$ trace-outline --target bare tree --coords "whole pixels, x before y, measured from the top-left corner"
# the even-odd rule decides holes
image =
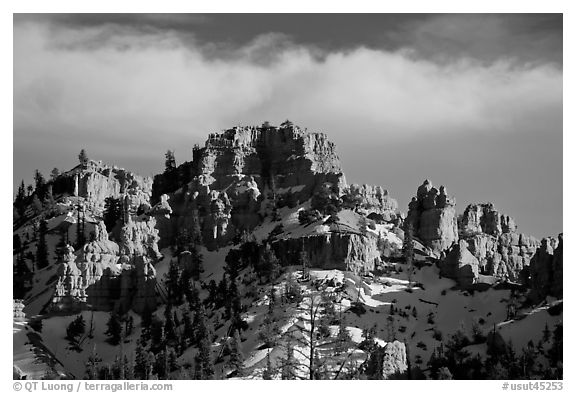
[[[354,351],[350,352],[338,350],[338,345],[344,336],[339,334],[334,336],[323,327],[331,322],[324,319],[328,317],[326,310],[330,308],[329,302],[335,301],[331,298],[322,296],[322,291],[312,291],[304,296],[300,309],[301,313],[298,321],[294,326],[293,330],[288,332],[290,347],[286,349],[297,353],[306,360],[296,368],[305,368],[306,379],[337,379]],[[331,369],[328,362],[337,358],[344,358],[337,370]],[[342,325],[339,329],[345,329]],[[339,322],[343,322],[341,317]],[[292,346],[292,341],[296,344]]]

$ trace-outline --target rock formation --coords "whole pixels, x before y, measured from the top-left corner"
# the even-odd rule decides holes
[[[408,368],[407,361],[406,347],[404,343],[396,340],[386,344],[383,351],[382,370],[384,379],[402,379],[407,371]]]
[[[468,249],[468,244],[465,240],[461,239],[458,243],[452,246],[443,260],[441,260],[439,265],[441,274],[445,277],[455,279],[461,286],[466,287],[472,285],[477,281],[479,272],[479,261]]]
[[[286,121],[279,127],[264,125],[260,127],[237,127],[209,135],[204,147],[196,146],[193,150],[193,162],[184,163],[173,172],[167,172],[155,177],[153,194],[160,203],[169,202],[172,217],[169,221],[160,217],[160,207],[152,209],[151,213],[157,218],[162,247],[173,244],[179,233],[184,230],[196,237],[201,237],[204,244],[210,251],[226,245],[245,231],[249,231],[261,224],[266,217],[274,218],[277,211],[284,207],[293,208],[300,204],[311,200],[312,209],[317,209],[326,215],[343,208],[353,209],[365,215],[371,214],[379,220],[389,222],[397,220],[397,202],[389,196],[387,191],[378,186],[347,186],[334,145],[324,134],[308,132]],[[187,179],[175,184],[173,179]],[[169,197],[161,200],[163,193],[168,193]]]
[[[193,162],[182,166],[189,169],[192,175],[190,183],[186,184],[169,199],[174,215],[178,217],[189,216],[191,211],[196,209],[204,243],[208,248],[213,249],[228,242],[242,230],[250,230],[261,222],[260,208],[263,201],[270,200],[273,205],[292,204],[310,199],[327,182],[343,189],[345,181],[334,146],[324,134],[307,132],[287,122],[279,127],[264,126],[260,127],[236,127],[223,132],[210,134],[204,148],[196,147],[193,151]],[[165,175],[155,177],[155,187],[161,188],[166,186]],[[164,228],[160,227],[162,237],[164,237]]]
[[[516,225],[513,219],[509,216],[501,214],[495,209],[492,203],[486,204],[474,204],[468,205],[463,214],[459,229],[464,237],[482,233],[490,235],[498,236],[504,233],[512,233],[516,231]]]
[[[560,298],[563,296],[563,285],[562,281],[563,277],[563,236],[561,233],[557,239],[553,238],[544,238],[532,259],[529,266],[531,293],[532,298],[537,302],[546,298],[546,296],[552,296]]]
[[[327,269],[334,269],[347,270],[356,273],[365,273],[374,270],[376,264],[380,259],[380,251],[378,250],[377,237],[364,235],[357,233],[350,233],[331,232],[327,233],[296,238],[292,237],[280,238],[272,243],[272,247],[280,261],[284,265],[290,265],[301,264],[301,252],[305,250],[311,267]]]
[[[157,260],[160,255],[157,248],[158,232],[155,228],[155,218],[148,218],[138,221],[130,221],[122,227],[120,243],[116,243],[108,239],[106,229],[102,221],[97,225],[94,240],[88,243],[75,255],[72,248],[68,246],[57,271],[58,279],[52,301],[53,306],[60,309],[76,308],[89,304],[93,309],[106,311],[117,308],[125,310],[131,308],[140,313],[146,306],[152,309],[156,306],[155,272],[152,262]]]
[[[504,278],[514,281],[521,281],[521,271],[528,266],[540,243],[536,238],[523,234],[516,233],[516,226],[514,221],[511,217],[501,214],[495,209],[493,204],[472,204],[467,207],[459,223],[460,236],[467,241],[469,250],[478,259],[481,274]]]
[[[131,207],[134,211],[141,207],[149,208],[149,202],[152,190],[152,179],[148,177],[143,177],[122,169],[115,166],[109,166],[102,163],[90,160],[85,166],[80,165],[73,169],[60,175],[55,181],[53,187],[55,193],[72,195],[81,197],[85,199],[87,205],[96,210],[101,210],[104,206],[104,201],[107,197],[120,198],[127,198]]]
[[[409,212],[405,221],[411,225],[415,236],[419,238],[434,254],[439,255],[442,251],[446,250],[458,240],[457,220],[455,209],[455,202],[452,198],[448,197],[445,187],[441,186],[439,190],[435,188],[429,180],[425,180],[423,184],[417,189],[417,196],[413,198],[409,205]]]
[[[345,189],[342,198],[344,207],[352,209],[366,216],[372,215],[382,221],[390,222],[396,219],[397,215],[398,204],[396,200],[390,197],[387,190],[385,190],[380,186],[364,185],[360,186],[356,184],[352,184]]]

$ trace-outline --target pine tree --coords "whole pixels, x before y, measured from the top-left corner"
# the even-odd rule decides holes
[[[94,344],[90,355],[87,360],[85,371],[85,379],[91,380],[98,379],[98,366],[102,360],[96,352],[96,348]]]
[[[16,265],[14,267],[13,294],[13,299],[20,299],[24,298],[26,292],[30,286],[32,277],[32,273],[29,268],[25,260],[24,246],[17,246],[15,249],[17,253],[16,261]]]
[[[194,320],[194,325],[196,329],[195,333],[196,341],[197,345],[202,339],[206,338],[211,343],[213,335],[213,330],[209,324],[209,322],[206,316],[205,310],[203,306],[200,306],[199,310],[196,312]]]
[[[270,244],[267,243],[262,254],[261,254],[259,262],[257,266],[258,273],[260,274],[260,280],[262,283],[262,278],[264,278],[264,282],[270,282],[277,278],[280,271],[280,266],[279,261],[271,247]]]
[[[172,306],[170,303],[166,306],[164,315],[165,325],[165,337],[168,343],[175,343],[177,339],[176,335],[175,326],[174,315],[172,310]]]
[[[44,177],[41,172],[37,169],[36,168],[34,177],[35,181],[35,192],[38,196],[40,200],[43,200],[45,196],[46,188],[46,182]]]
[[[202,338],[199,343],[199,349],[197,354],[195,357],[195,379],[205,380],[213,378],[214,374],[214,366],[211,353],[211,344],[207,338]]]
[[[48,252],[46,238],[47,228],[47,224],[46,220],[41,220],[40,223],[38,233],[39,231],[39,237],[36,254],[36,261],[38,269],[42,269],[48,266]]]
[[[165,155],[166,160],[165,161],[165,172],[170,172],[176,169],[176,163],[174,153],[174,151],[170,150],[168,150]]]
[[[107,324],[107,329],[105,333],[108,337],[107,341],[112,345],[118,345],[121,340],[122,329],[122,325],[120,321],[120,317],[115,312],[111,312]]]
[[[103,216],[103,220],[105,225],[108,232],[112,231],[118,220],[122,218],[122,206],[121,202],[119,198],[107,197],[105,200]]]
[[[336,356],[347,352],[352,345],[352,339],[346,327],[346,319],[342,318],[339,325],[338,332],[336,338],[335,350]]]
[[[78,156],[79,160],[79,163],[83,166],[81,167],[86,168],[89,160],[85,149],[83,147],[80,152]]]
[[[229,320],[232,314],[231,310],[232,306],[232,299],[230,295],[234,296],[235,294],[231,294],[229,290],[229,286],[226,273],[222,277],[222,279],[218,285],[217,294],[218,292],[217,308],[222,302],[225,307],[225,318]]]
[[[305,250],[302,250],[299,255],[301,264],[302,264],[302,278],[304,279],[308,279],[309,277],[310,260],[308,254]]]
[[[232,322],[234,328],[240,329],[243,325],[241,318],[241,314],[242,308],[240,295],[237,286],[235,279],[230,284],[227,295],[227,299],[229,300],[229,315]]]
[[[150,376],[151,368],[150,359],[142,341],[138,340],[136,344],[135,354],[134,375],[136,379],[148,380]]]
[[[191,273],[192,280],[199,281],[202,273],[204,273],[203,263],[203,259],[196,246],[197,245],[193,245],[190,249],[191,257],[192,260]]]
[[[190,311],[194,312],[198,310],[200,306],[200,302],[199,291],[196,287],[194,283],[189,281],[190,288],[188,292],[187,293],[187,299]]]
[[[547,343],[548,342],[550,341],[551,333],[547,322],[543,331],[543,341]]]
[[[86,324],[84,319],[81,314],[71,322],[68,326],[66,330],[66,338],[72,342],[76,342],[77,338],[85,333]]]
[[[151,329],[151,347],[154,352],[160,349],[163,345],[165,337],[164,323],[161,319],[154,318],[152,322]]]
[[[231,280],[235,280],[238,276],[239,272],[241,268],[241,254],[237,249],[232,249],[227,255],[225,259],[226,264],[225,271],[229,276]]]
[[[51,211],[55,206],[56,202],[53,195],[52,186],[53,185],[49,184],[45,193],[44,202],[44,206],[46,210]]]
[[[244,359],[241,348],[241,341],[240,336],[238,330],[236,330],[233,337],[230,342],[230,352],[228,364],[236,373],[236,376],[242,376],[242,371]]]
[[[151,338],[151,331],[153,319],[153,314],[151,310],[148,306],[145,306],[141,316],[141,343],[144,347]]]
[[[291,380],[295,379],[295,365],[294,348],[291,336],[289,336],[286,345],[286,356],[282,359],[281,364],[281,380]]]
[[[22,180],[17,192],[17,194],[15,198],[14,205],[19,216],[23,216],[25,211],[25,207],[26,191],[24,183],[24,181]]]
[[[180,270],[178,260],[172,259],[170,263],[169,269],[165,276],[166,287],[168,294],[168,302],[177,305],[182,303],[182,292],[180,286]]]
[[[202,236],[202,232],[200,222],[199,213],[195,201],[191,210],[191,240],[194,245],[200,245],[203,243]]]
[[[39,198],[37,194],[34,194],[31,205],[32,205],[32,208],[34,215],[39,215],[41,212],[42,214],[43,207],[42,203]]]
[[[191,317],[189,312],[185,312],[183,316],[183,339],[185,340],[186,346],[188,346],[195,341],[195,332],[194,327],[192,323]]]

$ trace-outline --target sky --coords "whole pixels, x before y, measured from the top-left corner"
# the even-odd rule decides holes
[[[67,170],[76,165],[78,152],[84,147],[91,158],[113,163],[146,176],[163,171],[165,150],[173,149],[178,163],[191,159],[192,145],[203,144],[207,134],[237,125],[279,124],[287,119],[311,131],[325,132],[336,145],[348,183],[381,184],[398,202],[403,212],[424,178],[436,185],[445,185],[461,213],[469,203],[492,202],[499,211],[515,218],[519,231],[541,237],[562,233],[562,107],[563,87],[562,14],[60,14],[14,14],[13,97],[13,187],[23,179],[29,184],[37,167],[47,176],[54,167]]]

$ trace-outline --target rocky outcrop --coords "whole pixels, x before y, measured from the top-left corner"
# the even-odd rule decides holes
[[[540,243],[538,239],[528,235],[516,233],[516,224],[511,217],[501,214],[495,209],[492,203],[486,204],[472,204],[467,207],[459,223],[460,238],[467,240],[469,250],[479,260],[480,273],[518,282],[522,281],[522,271],[527,268]]]
[[[479,261],[468,249],[468,244],[465,240],[461,239],[458,243],[451,247],[446,256],[439,264],[441,274],[445,277],[455,279],[461,286],[466,287],[476,283],[479,273]]]
[[[469,236],[482,233],[490,235],[498,236],[504,233],[512,233],[516,231],[516,225],[513,219],[509,216],[501,214],[495,209],[492,203],[486,204],[474,204],[468,205],[463,214],[460,224],[460,231],[463,236]]]
[[[534,300],[538,302],[546,298],[546,296],[563,297],[563,285],[562,281],[563,277],[563,236],[561,233],[557,239],[553,238],[543,238],[540,246],[531,260],[529,267],[531,290],[531,295]]]
[[[158,249],[159,233],[156,227],[156,221],[153,217],[140,219],[130,220],[121,228],[120,240],[119,243],[121,255],[136,256],[145,256],[155,261],[162,256]]]
[[[278,239],[272,243],[272,247],[282,265],[294,265],[301,264],[301,252],[305,251],[311,266],[316,268],[348,270],[357,274],[364,273],[374,270],[375,265],[380,259],[380,253],[378,249],[377,238],[371,235],[364,235],[357,233],[349,233],[329,232],[329,233],[296,238],[292,237]]]
[[[75,257],[73,247],[67,246],[61,258],[61,262],[58,266],[57,274],[58,278],[55,288],[55,293],[53,297],[53,302],[57,302],[63,304],[68,301],[71,302],[75,299],[79,299],[83,297],[82,289],[83,287],[81,273],[75,262],[76,256]]]
[[[439,255],[442,251],[446,250],[458,240],[458,233],[454,199],[449,197],[444,186],[437,190],[429,180],[425,180],[423,184],[417,189],[417,196],[413,198],[409,205],[409,212],[405,221],[411,225],[415,236],[419,238],[434,254]]]
[[[59,309],[66,309],[89,306],[93,309],[106,311],[120,308],[125,311],[131,308],[138,313],[148,307],[153,310],[156,306],[155,271],[152,264],[160,255],[157,248],[158,236],[154,218],[137,221],[130,221],[122,227],[120,243],[116,243],[108,239],[106,229],[102,221],[97,225],[94,240],[88,243],[75,255],[72,248],[68,246],[58,267],[58,279],[52,301],[53,306]]]
[[[210,134],[203,148],[196,146],[193,151],[193,161],[181,166],[191,173],[190,182],[180,185],[180,189],[174,190],[169,202],[180,229],[190,225],[191,211],[196,211],[204,243],[210,249],[225,245],[239,233],[245,230],[250,230],[263,221],[261,205],[265,202],[273,208],[289,205],[293,206],[309,199],[328,183],[342,191],[346,185],[334,144],[327,139],[326,135],[319,133],[310,133],[285,121],[279,128],[266,125],[260,127],[236,127],[223,132]],[[156,192],[169,186],[166,180],[171,174],[165,174],[155,177]],[[161,225],[161,237],[165,237],[164,229]]]
[[[373,215],[383,221],[388,222],[394,221],[397,217],[398,204],[397,201],[389,196],[388,191],[379,186],[351,184],[349,187],[345,188],[342,197],[344,207],[354,210],[366,216]]]
[[[383,375],[383,379],[400,379],[404,378],[408,368],[407,362],[406,347],[404,343],[396,340],[395,341],[387,343],[383,351],[382,369]]]
[[[550,288],[550,294],[558,298],[563,298],[563,234],[558,235],[558,245],[554,251],[553,264],[552,262],[553,270],[552,280]]]
[[[104,206],[104,202],[107,197],[120,198],[126,198],[131,209],[135,211],[141,207],[146,209],[150,207],[149,202],[152,190],[152,179],[148,177],[143,177],[115,166],[111,166],[98,162],[90,160],[85,166],[80,165],[73,169],[60,175],[54,182],[53,188],[56,193],[82,197],[86,200],[86,205],[95,210],[101,210]]]

